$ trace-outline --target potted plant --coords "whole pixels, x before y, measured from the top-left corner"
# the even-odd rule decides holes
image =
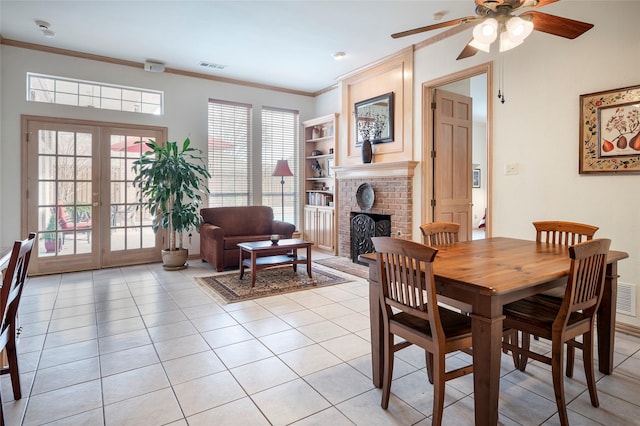
[[[57,238],[55,232],[44,232],[42,236],[45,246],[45,252],[50,253],[59,252],[61,249],[62,242],[60,238]],[[56,231],[56,219],[55,214],[52,214],[48,223],[46,230],[49,231]]]
[[[152,226],[154,233],[163,228],[167,230],[166,246],[162,252],[164,268],[179,269],[186,267],[188,252],[183,246],[183,234],[192,230],[199,230],[202,219],[199,212],[203,199],[203,195],[209,192],[205,180],[210,178],[201,150],[190,147],[190,141],[187,137],[181,145],[176,142],[167,141],[164,146],[154,141],[144,142],[149,149],[138,159],[133,162],[133,170],[136,175],[133,184],[138,188],[142,206],[148,209],[154,218]]]

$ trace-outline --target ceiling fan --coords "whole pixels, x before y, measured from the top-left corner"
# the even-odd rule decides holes
[[[439,41],[463,31],[474,25],[473,37],[456,59],[463,59],[475,55],[478,50],[489,52],[491,43],[500,37],[500,51],[505,51],[517,46],[534,30],[570,39],[576,38],[590,29],[595,25],[587,23],[531,10],[523,12],[516,16],[513,12],[526,8],[538,8],[560,0],[475,0],[476,6],[476,16],[469,16],[392,34],[391,38],[398,38],[447,27],[451,28],[433,37],[432,42]]]

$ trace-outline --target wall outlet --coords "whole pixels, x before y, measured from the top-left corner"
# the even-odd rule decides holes
[[[505,165],[505,169],[504,171],[505,175],[517,175],[518,173],[518,163],[509,163]]]

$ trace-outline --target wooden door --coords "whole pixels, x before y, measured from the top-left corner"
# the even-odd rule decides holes
[[[151,229],[152,216],[140,207],[135,188],[131,184],[133,178],[131,164],[144,151],[142,145],[133,143],[151,139],[164,140],[166,130],[159,128],[117,128],[89,121],[24,116],[22,125],[27,139],[23,177],[27,190],[22,203],[26,230],[38,232],[38,245],[31,258],[30,273],[35,274],[59,273],[157,261],[161,260],[160,250],[162,246],[161,236],[156,236]]]
[[[434,203],[433,220],[455,222],[460,224],[460,241],[470,240],[472,231],[472,101],[470,97],[435,89],[434,129],[433,182]]]

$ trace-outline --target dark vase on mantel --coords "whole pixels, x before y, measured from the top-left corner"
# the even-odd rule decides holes
[[[362,144],[362,160],[363,164],[371,163],[372,159],[372,148],[370,140],[366,139],[365,139]]]

